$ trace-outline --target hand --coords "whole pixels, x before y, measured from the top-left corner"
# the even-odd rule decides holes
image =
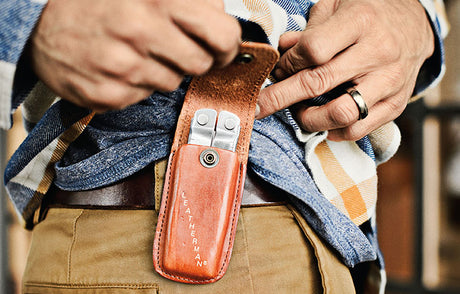
[[[308,131],[318,131],[329,130],[329,140],[357,140],[382,125],[394,119],[402,113],[413,91],[418,73],[423,63],[434,52],[434,36],[424,9],[417,0],[388,0],[384,1],[366,0],[320,0],[311,10],[309,23],[303,32],[293,32],[284,34],[280,40],[280,50],[284,52],[274,73],[277,78],[284,80],[261,91],[259,99],[260,113],[257,118],[261,118],[298,102],[318,96],[346,82],[352,82],[362,95],[369,109],[369,117],[358,121],[358,108],[348,93],[322,106],[297,106],[296,118],[301,127]]]
[[[224,66],[232,61],[238,52],[241,35],[240,28],[236,20],[225,13],[222,1],[210,0],[49,0],[43,12],[35,31],[31,37],[30,56],[33,68],[39,78],[60,96],[78,105],[91,108],[97,111],[122,108],[146,98],[155,90],[164,91],[174,90],[180,83],[185,75],[202,75],[213,66]]]

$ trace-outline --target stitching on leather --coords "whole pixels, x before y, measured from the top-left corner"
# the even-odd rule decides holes
[[[166,218],[166,212],[168,205],[170,190],[170,186],[172,170],[171,166],[172,166],[175,161],[175,153],[178,148],[181,144],[183,134],[185,126],[179,121],[177,125],[180,129],[180,132],[178,134],[177,146],[173,143],[170,157],[167,168],[168,173],[167,178],[167,182],[163,183],[168,187],[164,194],[165,198],[165,203],[164,207],[160,207],[161,222],[160,229],[158,233],[158,241],[157,248],[154,250],[156,262],[157,267],[161,270],[162,273],[166,274],[160,265],[160,249],[162,242],[162,234],[164,226],[165,216]],[[185,107],[185,111],[184,116],[186,120],[189,115],[189,109]],[[195,84],[190,85],[189,91],[193,92],[196,88]],[[182,108],[183,110],[188,101],[184,101]]]
[[[158,164],[159,163],[155,162],[154,166],[154,170],[155,184],[154,182],[155,188],[154,196],[155,202],[155,210],[157,210],[159,209],[158,205],[158,201],[160,198],[160,188],[158,182],[159,184],[160,178],[158,168]]]
[[[164,271],[160,265],[159,260],[159,254],[156,254],[157,263],[158,266],[161,270],[162,274],[180,280],[192,282],[206,283],[215,281],[221,278],[223,274],[224,269],[229,260],[231,249],[231,244],[233,239],[233,235],[235,231],[234,226],[235,228],[235,221],[237,218],[237,212],[239,212],[238,205],[240,196],[235,199],[233,207],[232,224],[228,244],[229,246],[225,256],[224,261],[219,271],[217,276],[211,279],[201,280],[191,279],[179,276],[169,274]],[[240,171],[238,179],[238,183],[237,195],[239,195],[241,190],[241,183],[243,168],[243,164],[240,164]],[[161,229],[159,233],[159,243],[161,243],[161,238],[163,229],[165,214],[163,214],[162,222],[161,225]],[[159,247],[156,251],[156,253],[159,251]],[[169,184],[168,186],[168,193],[169,191]],[[169,197],[169,192],[168,195]]]
[[[160,209],[161,205],[161,195],[164,184],[164,178],[165,170],[162,170],[162,165],[160,168],[159,164],[163,165],[163,161],[166,159],[161,159],[163,160],[157,161],[155,162],[154,167],[154,175],[155,179],[154,186],[155,190],[154,194],[155,202],[155,210],[157,214]],[[162,174],[163,176],[163,185],[160,185]]]
[[[258,54],[259,54],[259,58],[261,58],[265,60],[269,60],[270,61],[264,63],[265,67],[264,72],[263,70],[256,81],[255,85],[262,85],[263,81],[265,80],[267,75],[271,72],[271,68],[267,67],[266,64],[273,64],[275,59],[278,58],[273,54],[269,54],[269,52],[266,52],[261,50]],[[247,105],[248,103],[248,109],[246,117],[245,128],[249,127],[247,126],[254,120],[251,120],[250,115],[252,112],[249,110],[252,108],[254,100],[257,101],[257,92],[259,89],[259,87],[253,87],[252,93],[253,94],[249,96],[253,98],[249,100],[248,99]],[[245,157],[247,156],[249,151],[248,146],[241,146],[240,148],[240,152],[243,152]],[[246,133],[243,133],[243,138],[245,139],[241,142],[245,142],[246,134]],[[254,49],[250,50],[254,52]],[[249,132],[248,132],[249,135],[251,133]]]
[[[233,238],[233,234],[235,233],[235,221],[237,218],[237,213],[239,212],[239,208],[238,205],[240,196],[241,184],[243,170],[243,164],[240,164],[240,172],[238,178],[238,183],[237,181],[238,186],[237,193],[236,192],[237,197],[235,199],[233,209],[232,223],[229,240],[228,243],[229,248],[226,253],[223,264],[219,272],[219,276],[221,275],[223,270],[224,270],[225,266],[229,261],[231,249],[232,248],[231,246]]]
[[[53,283],[31,282],[26,282],[23,286],[36,287],[61,288],[70,288],[68,287],[83,289],[81,288],[90,289],[94,289],[115,288],[138,289],[154,289],[158,290],[159,288],[158,284],[152,283],[143,284],[123,283],[103,283],[95,284],[73,283],[63,284],[57,283]]]
[[[160,231],[157,233],[159,234],[157,247],[155,251],[155,259],[156,257],[158,267],[161,269],[161,267],[159,261],[159,251],[162,241],[162,234],[164,225],[164,221],[166,216],[165,210],[167,209],[168,200],[169,200],[170,185],[172,169],[170,168],[175,158],[175,152],[174,150],[171,154],[171,159],[168,164],[168,176],[167,189],[165,195],[165,200],[164,198],[165,204],[162,210],[161,211],[161,217],[162,215],[161,222]]]
[[[185,129],[189,127],[187,126],[185,126],[182,122],[180,132],[178,135],[178,144],[176,148],[184,144],[183,141],[183,134]],[[187,107],[185,108],[184,119],[181,121],[189,121],[190,115],[190,111],[189,107]],[[190,90],[188,90],[192,93],[195,91],[196,87],[196,83],[191,82],[193,83],[190,86]],[[189,104],[191,103],[187,101],[191,100],[189,99],[188,98],[186,102],[185,100],[181,110],[187,105],[185,104]],[[179,127],[179,123],[178,121],[178,125]]]
[[[73,223],[72,241],[68,252],[68,265],[67,278],[67,282],[70,283],[71,277],[71,269],[72,257],[72,253],[76,240],[76,229],[77,223],[79,219],[82,215],[84,211],[83,208],[80,212],[80,213],[75,219]]]

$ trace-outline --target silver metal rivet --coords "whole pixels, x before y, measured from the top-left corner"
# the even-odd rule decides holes
[[[227,119],[224,124],[225,128],[228,130],[233,130],[236,126],[236,121],[232,119]]]
[[[208,116],[204,114],[200,114],[197,119],[197,123],[202,126],[206,125],[209,121],[209,117]]]
[[[200,155],[200,162],[203,166],[207,168],[211,168],[217,165],[219,161],[219,155],[215,150],[211,149],[205,149]]]
[[[254,58],[254,56],[248,53],[240,53],[236,58],[236,62],[240,63],[241,64],[246,64],[251,62]]]

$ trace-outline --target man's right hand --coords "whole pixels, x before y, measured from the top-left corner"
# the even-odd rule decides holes
[[[59,96],[76,104],[98,111],[113,109],[120,109],[144,99],[154,91],[171,91],[179,85],[185,75],[200,75],[206,73],[212,66],[224,66],[231,62],[238,52],[241,35],[240,27],[234,18],[225,14],[222,1],[206,0],[49,0],[31,38],[30,56],[33,68],[39,78]]]

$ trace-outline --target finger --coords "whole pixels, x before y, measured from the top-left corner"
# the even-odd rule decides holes
[[[225,5],[223,0],[205,0],[206,2],[207,3],[222,11],[225,9]]]
[[[405,106],[401,109],[395,109],[393,100],[401,100],[397,96],[393,96],[377,103],[369,111],[369,116],[364,120],[358,121],[350,126],[328,131],[328,139],[335,141],[356,141],[367,135],[381,126],[397,118],[402,112]]]
[[[376,66],[371,58],[365,58],[365,48],[356,45],[343,52],[326,64],[310,69],[305,69],[282,81],[262,90],[259,97],[260,114],[256,118],[262,118],[298,102],[315,97],[319,96],[348,81],[354,80],[374,70]]]
[[[198,42],[186,34],[166,17],[160,16],[161,20],[155,19],[143,19],[146,23],[129,23],[124,25],[122,30],[114,30],[109,32],[115,40],[109,39],[107,42],[103,43],[105,47],[110,46],[111,42],[116,41],[115,46],[121,47],[120,42],[131,51],[124,54],[118,54],[127,60],[126,56],[129,56],[135,53],[142,56],[146,59],[152,58],[170,66],[185,74],[196,75],[200,75],[208,71],[212,66],[214,62],[212,53],[210,52]],[[101,60],[113,58],[114,54],[107,50],[93,50],[100,53]],[[151,28],[155,28],[155,33],[145,28]]]
[[[172,16],[175,23],[185,32],[197,39],[208,49],[214,54],[216,66],[222,66],[226,65],[232,61],[238,52],[241,41],[241,28],[236,19],[230,15],[226,14],[224,10],[208,5],[201,5],[195,4],[190,6],[182,5],[182,9],[177,10]]]
[[[89,108],[99,112],[114,109],[121,109],[127,106],[135,103],[149,96],[155,90],[147,87],[137,86],[133,86],[123,83],[116,79],[108,77],[98,76],[97,78],[89,79],[86,77],[78,74],[68,73],[69,78],[58,93],[62,98],[70,101],[80,106]]]
[[[347,127],[357,123],[359,118],[359,109],[350,94],[346,93],[334,100],[324,105],[310,108],[304,107],[297,112],[297,118],[300,125],[303,129],[311,132],[338,129]],[[385,84],[373,78],[366,77],[359,82],[354,88],[358,90],[366,104],[368,108],[369,112],[367,117],[359,122],[361,124],[373,120],[372,116],[375,112],[374,107],[380,101],[384,101],[388,98],[397,95],[401,90],[397,90],[389,87]],[[397,112],[402,111],[399,105],[406,105],[399,103],[391,104],[387,102],[387,106],[392,105],[392,111]],[[377,115],[379,118],[382,114]]]
[[[153,59],[142,62],[140,67],[128,77],[125,79],[128,84],[134,87],[137,87],[169,92],[175,90],[179,86],[183,79],[184,75],[173,67],[168,66],[160,61]]]
[[[183,78],[182,72],[157,59],[149,58],[145,58],[136,52],[128,45],[123,42],[117,41],[105,45],[106,49],[102,52],[97,53],[88,61],[91,71],[83,71],[80,69],[79,73],[85,76],[88,80],[92,80],[96,83],[101,82],[96,79],[99,73],[103,78],[116,79],[119,83],[129,85],[135,87],[141,87],[163,91],[170,91],[175,89],[179,85]]]
[[[323,24],[325,22],[332,16],[337,9],[337,0],[322,0],[313,5],[309,13],[308,28],[311,28],[317,25]],[[280,51],[283,52],[292,47],[297,43],[302,33],[303,32],[288,32],[280,36],[279,47]]]
[[[309,15],[308,26],[312,27],[313,26],[321,24],[325,22],[334,14],[337,9],[337,4],[339,3],[335,0],[322,0],[313,5],[313,6],[310,11]]]
[[[286,52],[286,51],[294,46],[298,41],[302,34],[302,32],[287,32],[280,36],[279,45],[279,51],[282,53]]]
[[[116,96],[112,96],[110,100],[98,100],[93,103],[89,105],[89,108],[99,113],[108,111],[113,110],[120,110],[137,103],[145,99],[151,95],[154,91],[152,89],[137,87],[129,87],[125,88],[120,88],[120,93]],[[107,83],[107,87],[111,87],[111,85]]]
[[[195,75],[200,75],[208,71],[212,66],[214,62],[214,57],[207,49],[185,34],[175,26],[169,23],[165,23],[161,29],[165,33],[152,38],[148,45],[149,46],[148,50],[150,54],[150,57],[170,66],[170,67],[174,67],[186,74]],[[174,41],[166,41],[162,38],[168,35],[168,39]]]
[[[298,41],[298,43],[281,56],[279,63],[279,67],[275,74],[280,79],[293,74],[303,69],[314,66],[321,65],[326,63],[339,53],[357,42],[362,33],[363,28],[355,18],[349,15],[343,15],[344,11],[336,11],[338,12],[322,24],[306,29]]]

